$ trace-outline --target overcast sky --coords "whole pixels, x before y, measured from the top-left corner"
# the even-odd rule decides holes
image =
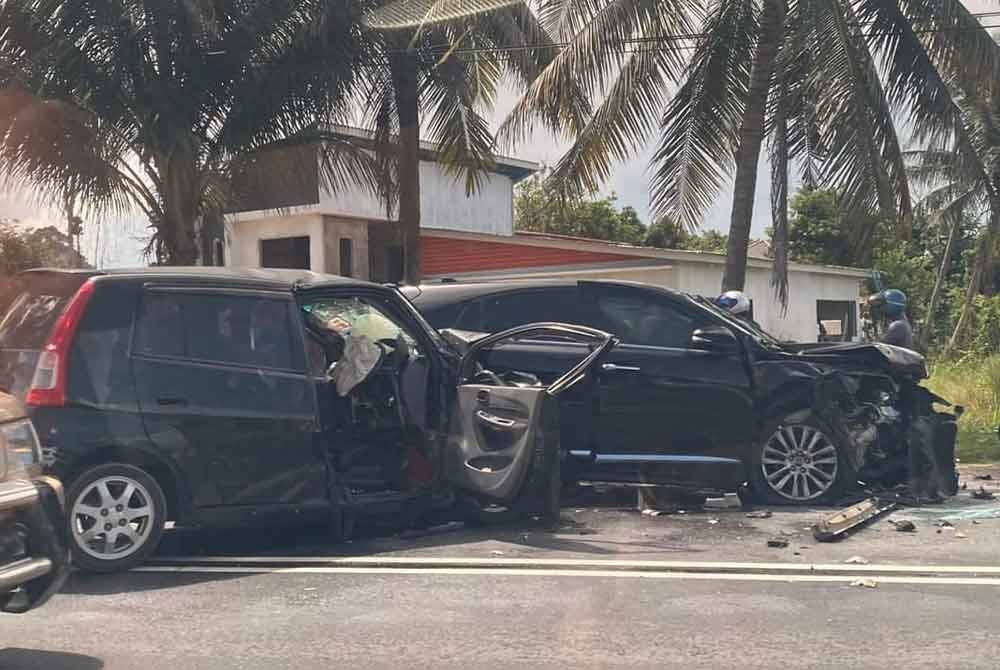
[[[96,222],[86,221],[82,244],[86,256],[93,261],[96,249],[100,249],[100,266],[138,265],[142,263],[141,253],[148,233],[144,221],[136,219],[127,221],[107,221],[98,226]],[[636,208],[643,223],[649,223],[649,177],[647,170],[655,139],[643,152],[616,169],[602,192],[617,194],[620,205],[629,205]],[[64,225],[53,212],[32,205],[14,194],[0,194],[0,218],[17,218],[31,225]],[[551,164],[556,162],[567,145],[543,132],[536,132],[528,141],[511,153],[517,158]],[[758,176],[753,222],[753,235],[759,238],[770,224],[769,181],[769,167],[763,155]],[[732,185],[725,185],[721,191],[714,207],[707,214],[702,227],[724,231],[728,230],[732,195]],[[493,115],[494,124],[498,124],[514,104],[517,94],[513,91],[502,91],[498,97],[498,103]],[[965,0],[966,5],[973,13],[998,9],[995,0]],[[1000,24],[1000,19],[986,19],[987,25]]]

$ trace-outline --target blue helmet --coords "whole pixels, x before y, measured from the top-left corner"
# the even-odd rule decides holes
[[[896,316],[901,315],[905,312],[907,304],[907,298],[904,292],[897,289],[886,289],[880,293],[881,300],[885,313],[891,316]]]

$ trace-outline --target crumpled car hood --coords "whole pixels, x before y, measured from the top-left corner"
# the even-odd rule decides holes
[[[881,343],[849,343],[817,343],[785,345],[785,349],[804,359],[836,365],[838,364],[874,366],[895,374],[917,379],[925,379],[928,375],[926,360],[922,355],[909,349]]]

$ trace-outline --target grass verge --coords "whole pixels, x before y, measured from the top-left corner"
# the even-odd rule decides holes
[[[970,357],[956,361],[940,362],[933,363],[930,378],[926,384],[932,391],[953,403],[964,406],[966,411],[960,419],[956,455],[964,463],[985,463],[1000,462],[1000,441],[996,430],[1000,422],[1000,354],[987,357]]]

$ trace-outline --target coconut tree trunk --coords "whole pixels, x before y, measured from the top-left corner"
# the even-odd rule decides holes
[[[197,164],[192,152],[180,148],[161,158],[157,162],[162,183],[160,194],[163,206],[163,217],[156,225],[160,243],[158,247],[158,262],[168,265],[195,265],[198,257],[195,224],[200,208],[201,194]]]
[[[927,309],[922,331],[919,335],[919,343],[922,350],[926,351],[935,320],[935,314],[937,309],[941,288],[951,264],[951,253],[954,241],[962,221],[961,216],[954,216],[949,232],[936,279],[928,302]]]
[[[393,58],[391,69],[399,124],[398,147],[398,215],[404,262],[403,281],[407,284],[418,284],[421,278],[420,219],[419,139],[419,99],[416,54],[408,51]]]
[[[740,140],[735,159],[736,171],[730,229],[727,244],[727,255],[722,285],[722,290],[743,290],[745,282],[748,246],[750,237],[759,156],[764,135],[765,117],[771,78],[782,39],[786,10],[785,0],[766,0],[761,17],[761,29],[750,77],[747,103],[740,130]]]
[[[996,218],[1000,213],[993,213],[994,220],[989,228],[982,233],[978,245],[969,282],[967,286],[965,297],[961,312],[953,332],[943,353],[946,356],[954,352],[960,342],[969,321],[974,304],[974,299],[979,292],[992,246],[992,230],[997,224]]]

